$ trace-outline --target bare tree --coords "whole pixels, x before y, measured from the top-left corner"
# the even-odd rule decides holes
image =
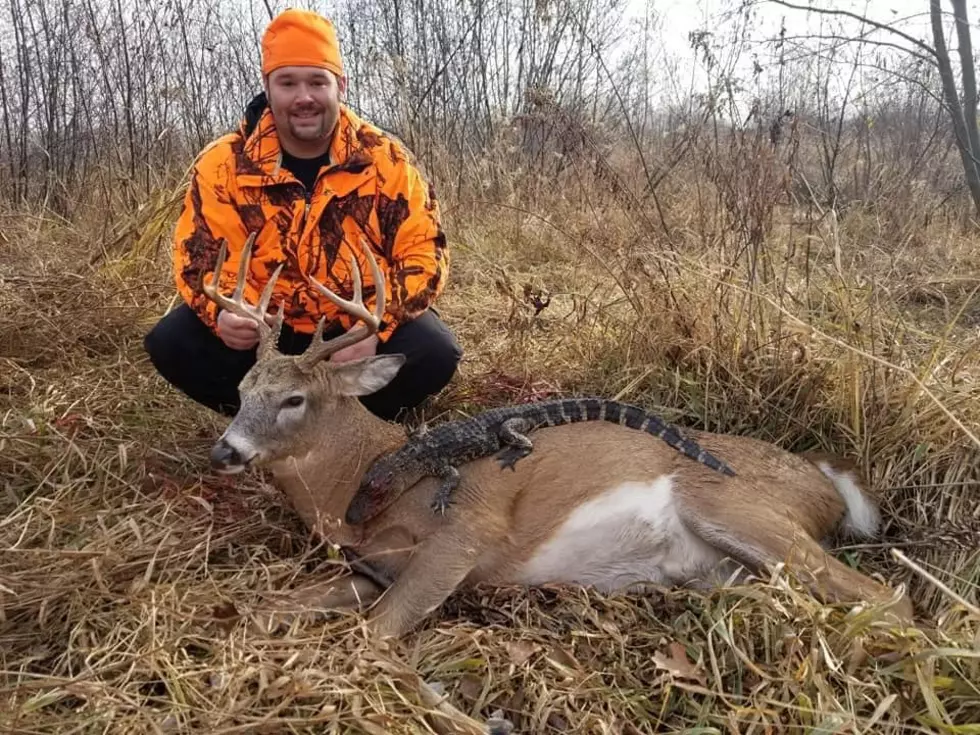
[[[882,45],[911,54],[937,68],[941,79],[943,105],[954,133],[962,164],[963,172],[977,215],[980,216],[980,135],[977,128],[977,108],[978,102],[971,34],[965,0],[950,0],[957,34],[960,63],[960,81],[962,92],[958,89],[944,30],[941,0],[929,0],[929,9],[934,46],[894,26],[848,11],[800,5],[783,0],[765,0],[780,6],[824,15],[841,17],[860,22],[867,29],[884,32],[906,45],[872,39],[864,32],[856,38],[840,39],[856,43]]]
[[[941,13],[940,0],[930,0],[930,15],[935,47],[936,60],[942,82],[944,100],[955,134],[967,182],[978,214],[980,214],[980,135],[977,128],[977,90],[970,28],[967,15],[966,0],[950,0],[953,9],[959,48],[962,91],[962,102],[956,85],[949,52],[946,44]]]

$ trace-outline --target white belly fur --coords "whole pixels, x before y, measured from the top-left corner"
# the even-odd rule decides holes
[[[693,583],[697,586],[714,586],[733,570],[727,565],[724,569],[718,567],[724,555],[692,532],[681,522],[674,505],[672,476],[664,476],[652,482],[626,482],[576,509],[521,569],[519,575],[522,584],[568,583],[592,586],[603,592],[611,592],[643,583],[671,586]]]

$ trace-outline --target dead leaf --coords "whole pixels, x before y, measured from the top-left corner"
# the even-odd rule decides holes
[[[212,616],[218,627],[227,632],[235,628],[241,616],[235,605],[228,600],[216,605],[212,609]]]
[[[475,674],[469,673],[462,676],[459,681],[458,688],[460,695],[470,703],[474,703],[480,700],[483,695],[485,683],[483,678]]]
[[[569,728],[569,723],[564,717],[556,713],[551,713],[548,717],[546,723],[548,726],[560,732],[566,732]]]
[[[519,666],[523,665],[529,658],[540,650],[540,645],[525,641],[519,641],[517,642],[508,642],[504,643],[504,647],[512,664]]]
[[[568,677],[572,677],[581,670],[579,663],[569,652],[556,646],[552,646],[547,655],[547,660],[557,669]]]
[[[663,655],[658,651],[653,654],[653,660],[657,668],[668,672],[675,677],[697,682],[706,686],[706,680],[704,675],[688,657],[685,647],[681,643],[674,641],[667,645],[667,654]]]
[[[514,724],[504,717],[503,711],[499,709],[492,713],[486,724],[488,735],[510,735],[514,730]]]
[[[618,625],[613,620],[605,618],[599,620],[599,626],[601,630],[618,640],[622,640],[622,633]]]
[[[852,643],[847,658],[847,673],[852,676],[855,675],[856,671],[868,661],[869,656],[860,639],[855,638]]]
[[[581,660],[589,661],[593,661],[605,654],[608,648],[598,648],[586,640],[578,641],[576,648],[577,654]]]
[[[522,688],[518,688],[509,694],[505,693],[501,696],[499,696],[494,700],[501,708],[509,712],[513,715],[524,711],[527,699]]]

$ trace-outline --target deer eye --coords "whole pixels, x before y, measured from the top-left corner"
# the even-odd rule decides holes
[[[298,407],[302,405],[304,401],[304,397],[301,395],[293,395],[286,398],[283,403],[283,407]]]

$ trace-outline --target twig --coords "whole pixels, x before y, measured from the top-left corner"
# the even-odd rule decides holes
[[[792,9],[814,12],[819,14],[840,16],[865,23],[878,30],[887,31],[907,41],[933,58],[936,58],[936,50],[924,42],[890,25],[873,20],[865,16],[845,10],[829,9],[800,5],[781,0],[768,0],[768,2]]]
[[[467,735],[484,735],[486,729],[478,722],[455,707],[431,685],[426,682],[414,668],[390,655],[384,656],[379,653],[375,664],[394,678],[415,690],[422,704],[432,710],[431,714],[439,717],[432,717],[431,724],[440,733],[461,733]]]
[[[947,595],[962,605],[973,614],[980,617],[980,608],[971,603],[948,587],[948,586],[919,565],[908,558],[904,553],[897,549],[893,548],[890,553],[896,560],[919,574],[930,582]]]
[[[391,578],[376,569],[369,563],[362,558],[352,549],[346,546],[339,546],[338,548],[349,566],[352,570],[363,575],[384,589],[390,588],[393,582]]]

